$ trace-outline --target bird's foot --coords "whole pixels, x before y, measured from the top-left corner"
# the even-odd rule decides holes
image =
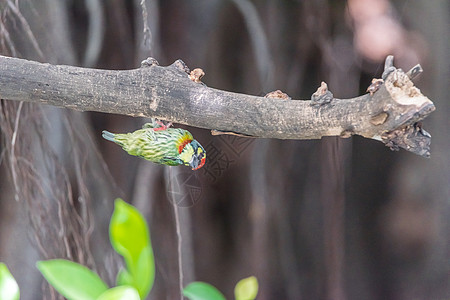
[[[156,125],[153,129],[153,131],[161,131],[166,130],[172,126],[172,122],[170,122],[166,124],[162,123],[164,122],[157,120],[155,122],[158,126],[157,128]]]

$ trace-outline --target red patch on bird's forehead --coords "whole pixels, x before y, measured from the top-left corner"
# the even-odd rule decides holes
[[[181,155],[182,151],[186,145],[192,142],[192,139],[183,139],[181,143],[178,148],[179,155],[180,153]]]

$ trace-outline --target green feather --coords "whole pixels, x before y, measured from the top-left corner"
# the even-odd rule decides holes
[[[105,131],[102,132],[102,136],[107,140],[114,142],[122,147],[130,155],[141,157],[152,162],[172,166],[183,165],[189,165],[189,160],[192,155],[187,158],[184,152],[181,156],[178,149],[185,139],[194,140],[192,135],[186,130],[179,128],[169,128],[160,130],[156,130],[152,124],[148,123],[143,126],[144,127],[131,133],[121,134],[116,134]],[[189,142],[185,148],[191,147],[190,151],[193,153],[192,147]],[[200,146],[203,151],[205,150]]]

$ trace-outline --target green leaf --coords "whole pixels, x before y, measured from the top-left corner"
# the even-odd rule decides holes
[[[84,266],[64,259],[53,259],[55,260],[40,261],[36,264],[38,269],[49,283],[62,295],[68,299],[79,300],[96,300],[102,293],[108,289],[108,287],[97,274]]]
[[[256,277],[252,276],[250,276],[250,277],[242,279],[236,284],[234,292],[235,294],[235,299],[238,300],[253,300],[256,298],[258,291],[258,282]]]
[[[120,270],[119,271],[116,280],[116,284],[119,285],[132,285],[133,283],[133,279],[129,272],[127,270],[123,269],[122,269]]]
[[[98,297],[97,300],[140,300],[140,297],[138,292],[134,287],[130,286],[121,286],[117,287],[111,288],[107,290]]]
[[[189,299],[192,300],[225,300],[225,298],[223,294],[213,286],[207,283],[201,282],[193,282],[189,284],[183,289],[183,295]]]
[[[5,300],[18,300],[20,296],[19,288],[14,278],[4,263],[0,263],[0,299]]]
[[[141,298],[144,299],[148,294],[153,286],[155,271],[154,258],[147,224],[144,218],[137,209],[118,198],[115,202],[115,208],[111,219],[109,231],[111,243],[116,252],[123,256],[127,267],[127,274],[119,274],[118,282],[122,284],[125,283],[134,286],[138,291]]]

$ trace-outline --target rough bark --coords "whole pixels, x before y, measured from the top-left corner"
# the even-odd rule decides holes
[[[348,99],[336,99],[323,83],[311,99],[302,101],[240,94],[210,88],[201,83],[197,83],[189,79],[187,67],[179,60],[167,67],[158,66],[155,60],[150,60],[139,69],[129,70],[104,70],[45,64],[21,59],[0,56],[0,98],[5,99],[41,103],[83,111],[94,111],[144,117],[153,117],[187,125],[248,136],[266,138],[291,139],[319,139],[324,136],[335,136],[348,137],[354,134],[383,141],[392,149],[404,148],[425,157],[429,156],[430,135],[415,124],[435,109],[434,104],[416,88],[405,72],[392,66],[393,57],[387,57],[384,76],[385,81],[370,90],[370,94]],[[404,128],[414,126],[414,134]]]

